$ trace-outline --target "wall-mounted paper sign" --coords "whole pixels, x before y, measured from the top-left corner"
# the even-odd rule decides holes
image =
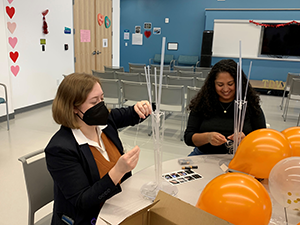
[[[46,39],[40,39],[40,44],[42,45],[46,45]]]
[[[82,42],[90,42],[90,30],[80,30],[81,43]]]
[[[153,30],[153,34],[158,35],[162,34],[161,33],[161,28],[159,27],[154,27]]]
[[[129,32],[125,32],[124,35],[124,40],[129,40],[130,37],[130,33]]]
[[[130,38],[130,33],[128,32],[131,32],[127,29],[125,29],[124,32],[124,40],[129,40]]]
[[[103,48],[109,47],[108,46],[108,39],[103,39]]]
[[[141,33],[141,26],[135,26],[135,33]]]
[[[135,33],[133,33],[132,36],[132,45],[143,45],[143,34]]]
[[[64,28],[64,33],[67,34],[71,34],[71,29],[67,27]]]
[[[144,29],[148,30],[152,28],[152,24],[149,22],[145,22],[144,25]]]
[[[178,49],[178,43],[173,43],[169,42],[168,45],[168,50],[172,50],[177,51]]]

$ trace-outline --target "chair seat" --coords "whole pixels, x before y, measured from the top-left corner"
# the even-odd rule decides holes
[[[50,225],[51,223],[52,217],[52,213],[50,213],[35,223],[34,225]]]
[[[4,98],[0,98],[0,104],[5,103],[5,99]]]
[[[173,105],[175,106],[170,105],[160,104],[160,109],[163,111],[173,111],[180,112],[182,111],[182,107],[181,106],[177,106]]]
[[[298,95],[291,94],[290,97],[291,100],[300,100],[300,96]]]

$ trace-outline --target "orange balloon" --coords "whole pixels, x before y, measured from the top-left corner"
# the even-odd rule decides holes
[[[289,143],[286,137],[280,132],[276,130],[272,129],[260,129],[252,132],[245,137],[241,142],[236,152],[234,157],[229,164],[228,168],[235,170],[247,173],[252,175],[258,178],[268,178],[271,170],[279,161],[283,159],[291,156],[291,148]]]
[[[290,127],[280,132],[288,139],[288,140],[291,146],[292,150],[292,156],[300,156],[300,127]]]
[[[269,223],[272,213],[272,204],[268,193],[262,184],[249,175],[238,173],[228,173],[219,176],[210,181],[203,190],[196,205],[199,208],[218,217],[223,219],[235,225],[266,225]]]

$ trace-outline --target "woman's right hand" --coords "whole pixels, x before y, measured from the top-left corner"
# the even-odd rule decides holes
[[[132,170],[136,167],[139,158],[140,148],[137,146],[136,145],[133,149],[127,152],[121,156],[113,168],[109,171],[109,175],[114,183],[117,184],[126,173]]]
[[[227,142],[227,139],[221,134],[217,132],[210,132],[208,135],[208,141],[211,145],[215,146],[219,146]]]

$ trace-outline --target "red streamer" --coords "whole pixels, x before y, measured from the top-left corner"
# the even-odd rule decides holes
[[[49,33],[48,28],[47,22],[46,21],[45,16],[48,14],[49,10],[48,9],[42,12],[43,18],[43,27],[42,25],[43,32],[44,34],[48,34]]]
[[[290,22],[281,24],[267,24],[255,22],[253,20],[249,20],[249,22],[254,24],[257,25],[267,27],[277,27],[275,28],[280,27],[287,26],[293,24],[295,24],[300,25],[300,23],[294,20]]]

